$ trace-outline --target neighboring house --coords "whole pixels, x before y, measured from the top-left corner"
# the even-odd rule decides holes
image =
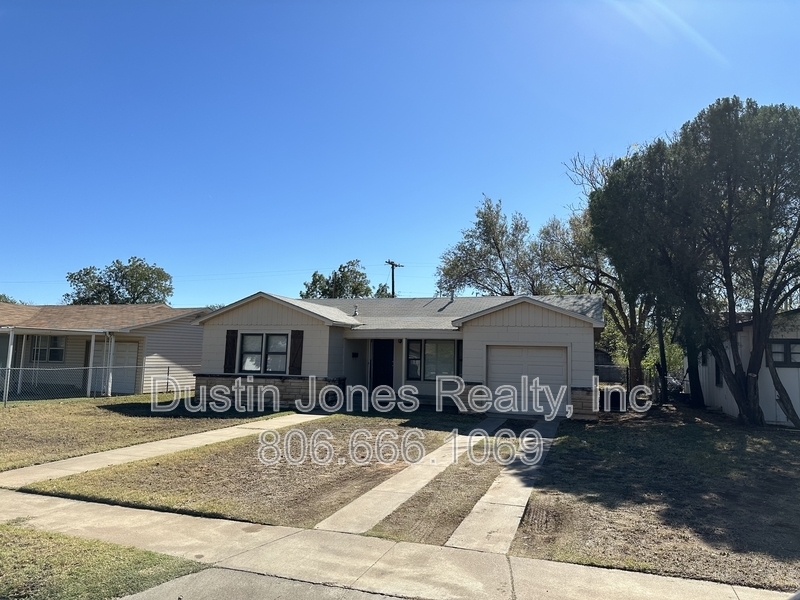
[[[163,304],[137,305],[70,305],[36,306],[0,303],[0,370],[4,374],[0,396],[24,398],[146,393],[151,390],[151,376],[164,377],[167,373],[185,387],[191,389],[201,360],[202,330],[191,323],[210,310],[206,308],[173,308]],[[4,376],[10,366],[10,376]]]
[[[779,314],[773,326],[770,342],[776,367],[781,380],[793,402],[796,411],[800,414],[800,310],[793,310]],[[724,380],[721,370],[710,352],[703,352],[698,358],[701,384],[706,405],[710,407],[720,409],[729,416],[737,417],[739,413],[738,407]],[[777,403],[775,388],[764,358],[758,375],[760,404],[767,424],[791,425]],[[747,320],[740,324],[741,330],[738,334],[738,343],[743,363],[747,364],[751,353],[752,321]]]
[[[374,387],[386,384],[396,390],[406,384],[415,385],[421,398],[433,398],[438,375],[461,376],[469,385],[484,384],[494,390],[501,385],[520,386],[521,376],[538,377],[556,393],[564,385],[577,413],[590,417],[592,380],[594,373],[594,340],[604,325],[601,298],[593,295],[565,296],[470,297],[334,299],[298,300],[260,292],[199,318],[203,331],[203,352],[201,373],[197,375],[196,388],[228,385],[244,375],[277,386],[283,396],[308,399],[308,377],[315,376],[322,384]]]

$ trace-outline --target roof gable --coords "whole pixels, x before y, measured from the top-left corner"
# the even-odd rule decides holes
[[[460,326],[470,321],[495,312],[503,310],[522,303],[533,305],[589,323],[596,327],[604,327],[602,312],[602,297],[592,295],[581,295],[579,296],[546,296],[542,297],[532,296],[524,296],[512,297],[504,303],[475,312],[453,321],[453,325]]]
[[[219,309],[199,319],[197,323],[201,324],[260,299],[265,299],[276,303],[317,319],[330,326],[359,326],[361,322],[334,307],[322,306],[303,300],[289,298],[263,292],[258,292],[237,302]]]

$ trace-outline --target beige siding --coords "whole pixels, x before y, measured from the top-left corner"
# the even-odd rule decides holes
[[[463,376],[466,381],[486,382],[487,360],[487,346],[501,345],[522,346],[529,345],[566,347],[569,360],[569,379],[571,387],[591,387],[594,373],[594,333],[592,324],[563,314],[526,303],[522,303],[497,311],[465,323],[463,327],[464,350],[463,363]]]
[[[367,375],[367,370],[369,347],[369,340],[354,340],[346,339],[343,341],[344,351],[344,375],[346,379],[346,385],[367,385],[368,380]],[[357,354],[354,358],[353,354]]]
[[[344,345],[343,328],[339,327],[329,327],[328,358],[328,377],[333,378],[345,377],[344,368]],[[304,355],[305,353],[305,340],[304,342]]]
[[[146,344],[140,344],[140,352],[145,352],[142,388],[144,393],[150,393],[153,380],[152,378],[166,376],[168,368],[170,377],[178,381],[182,388],[194,389],[194,374],[200,371],[202,355],[203,330],[201,326],[191,324],[196,317],[193,315],[188,317],[167,323],[144,328],[136,331],[146,336]],[[160,383],[159,390],[166,384]]]
[[[321,320],[265,298],[258,298],[250,302],[206,321],[202,324],[203,336],[201,371],[205,374],[223,373],[226,336],[227,330],[234,329],[241,333],[283,333],[290,334],[291,330],[304,330],[302,369],[302,375],[309,376],[327,377],[329,369],[329,327]],[[342,370],[341,352],[339,358],[339,372]]]

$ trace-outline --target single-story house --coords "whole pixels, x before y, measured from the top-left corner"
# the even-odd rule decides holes
[[[778,374],[792,401],[796,411],[800,414],[800,308],[779,314],[774,324],[769,341]],[[738,407],[722,375],[722,371],[709,351],[698,355],[700,380],[706,406],[718,409],[731,416],[737,417],[739,413]],[[758,376],[760,405],[767,423],[792,426],[776,401],[776,391],[764,357]],[[739,350],[744,364],[748,363],[751,351],[752,329],[752,320],[745,320],[740,325],[741,331],[737,333]]]
[[[40,306],[0,303],[0,372],[4,381],[0,393],[5,398],[33,398],[144,393],[151,391],[151,377],[170,376],[183,387],[191,389],[201,361],[202,330],[192,324],[198,317],[211,312],[206,308],[175,308],[162,304],[120,305],[62,305]]]
[[[300,300],[259,292],[198,319],[203,331],[202,368],[196,379],[196,390],[230,384],[245,376],[277,386],[281,394],[308,400],[308,378],[314,376],[322,385],[363,386],[371,390],[384,385],[396,390],[405,385],[415,385],[421,398],[434,398],[437,376],[459,376],[470,386],[487,385],[492,391],[505,384],[520,389],[521,377],[537,378],[556,393],[563,387],[576,415],[590,416],[594,370],[594,343],[604,325],[601,297],[594,295],[548,296],[331,299]]]

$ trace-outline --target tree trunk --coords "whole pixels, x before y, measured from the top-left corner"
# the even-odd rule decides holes
[[[703,392],[699,374],[698,357],[699,351],[693,340],[687,340],[687,367],[690,389],[690,402],[692,406],[702,409],[705,405]]]
[[[660,309],[656,308],[656,320],[659,351],[659,359],[661,366],[659,370],[660,389],[660,399],[663,405],[666,403],[668,398],[667,381],[667,372],[666,355],[663,328],[663,323]]]
[[[766,361],[777,395],[776,401],[787,418],[796,428],[800,428],[800,417],[795,410],[791,399],[780,378],[774,363],[771,346],[768,345],[765,352]]]
[[[627,352],[630,376],[629,389],[643,384],[644,378],[642,364],[645,352],[640,344],[629,344]]]

